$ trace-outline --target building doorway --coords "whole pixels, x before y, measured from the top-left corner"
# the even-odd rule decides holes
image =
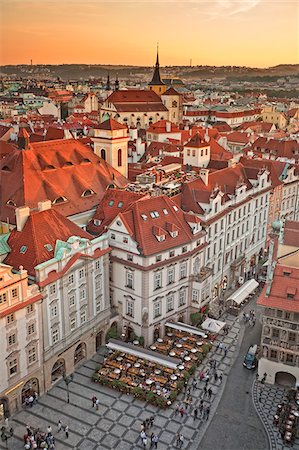
[[[24,386],[23,386],[21,394],[22,404],[26,403],[25,402],[25,399],[31,396],[35,393],[37,393],[39,396],[39,382],[37,378],[33,378],[29,380],[28,380]]]
[[[6,418],[10,416],[8,405],[8,400],[5,398],[0,398],[0,423]]]
[[[51,382],[53,383],[57,381],[59,379],[64,376],[65,372],[65,363],[64,359],[60,359],[56,361],[56,362],[53,366],[51,373]]]
[[[96,351],[98,351],[102,345],[103,333],[101,330],[98,334],[97,332],[96,339]]]
[[[154,332],[153,336],[154,342],[160,337],[160,327],[156,327],[154,330]]]
[[[78,363],[86,358],[86,344],[84,343],[80,343],[76,348],[74,354],[74,365],[78,364]]]

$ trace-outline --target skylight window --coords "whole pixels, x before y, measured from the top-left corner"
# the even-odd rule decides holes
[[[109,203],[109,207],[112,207],[114,204],[114,200],[111,200]]]
[[[85,190],[82,194],[81,197],[85,197],[90,196],[94,194],[94,191],[90,189]]]
[[[62,203],[66,201],[66,198],[61,196],[57,198],[53,201],[53,204],[57,204]]]
[[[142,219],[145,221],[148,219],[148,216],[144,214],[141,214]]]
[[[157,211],[154,211],[150,212],[151,217],[154,218],[158,218],[159,217],[159,213]]]
[[[49,252],[53,251],[53,248],[51,244],[45,244],[44,246]]]
[[[120,201],[118,204],[118,208],[121,208],[123,206],[123,202]]]
[[[175,205],[173,205],[173,208],[176,213],[178,211],[178,207]]]
[[[164,215],[168,215],[169,214],[167,209],[163,209],[163,211]]]
[[[23,246],[20,248],[20,252],[21,254],[25,254],[27,250],[27,246]]]

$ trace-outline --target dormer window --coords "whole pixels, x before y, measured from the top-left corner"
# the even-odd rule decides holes
[[[45,244],[44,246],[46,249],[47,250],[50,252],[53,251],[53,248],[51,244]]]
[[[178,231],[176,230],[174,231],[170,231],[169,234],[170,234],[172,238],[174,238],[178,236]]]
[[[158,235],[160,236],[156,235],[157,240],[160,242],[164,241],[166,237],[165,235]]]
[[[13,200],[9,200],[5,203],[9,206],[11,206],[16,207],[17,205],[16,204]]]
[[[95,226],[100,226],[101,222],[102,221],[98,219],[94,219],[93,222]]]
[[[57,198],[52,202],[54,204],[58,204],[66,202],[67,200],[65,197],[61,196]]]
[[[173,205],[173,208],[175,212],[178,212],[178,207],[175,205]]]
[[[21,254],[25,254],[27,250],[27,246],[21,246],[21,247],[19,251]]]
[[[85,190],[82,194],[81,197],[85,197],[90,196],[94,194],[94,191],[90,189]]]
[[[5,171],[10,172],[11,171],[9,167],[7,166],[3,166],[2,171]]]
[[[56,168],[52,165],[47,165],[44,170],[53,170]]]
[[[123,204],[123,203],[121,200],[118,204],[118,208],[122,208]]]
[[[147,221],[148,218],[147,215],[143,214],[141,214],[142,219],[145,221]]]
[[[159,213],[156,211],[152,211],[151,213],[150,211],[150,216],[153,218],[158,218],[159,217]]]
[[[67,161],[64,165],[64,167],[69,166],[73,166],[73,163],[71,161]]]
[[[169,214],[167,210],[168,209],[163,209],[163,211],[164,215],[168,215]]]
[[[114,200],[109,201],[109,205],[108,203],[109,207],[112,207],[114,204]]]

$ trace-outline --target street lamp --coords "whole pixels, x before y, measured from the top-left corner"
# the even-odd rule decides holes
[[[69,398],[69,385],[73,380],[74,376],[75,375],[71,374],[68,376],[63,376],[63,379],[66,385],[67,389],[67,403],[70,403]]]
[[[12,427],[8,428],[4,426],[2,426],[1,429],[1,440],[6,443],[6,449],[8,449],[8,445],[7,441],[13,436],[13,433],[14,431]]]

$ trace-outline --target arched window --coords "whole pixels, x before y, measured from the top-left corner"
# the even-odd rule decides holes
[[[57,204],[65,202],[67,199],[65,197],[61,196],[55,199],[54,200],[52,203],[55,204]]]
[[[5,203],[9,206],[11,206],[16,207],[16,203],[12,200],[9,200]]]
[[[106,160],[106,150],[105,149],[101,149],[101,158],[104,160]]]
[[[81,197],[86,197],[94,194],[94,191],[92,189],[88,189],[86,190],[82,193]]]
[[[122,150],[120,149],[118,149],[118,167],[121,167],[122,165]]]

